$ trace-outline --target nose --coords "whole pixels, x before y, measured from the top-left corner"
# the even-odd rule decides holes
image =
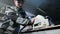
[[[20,5],[21,6],[22,6],[21,2]]]

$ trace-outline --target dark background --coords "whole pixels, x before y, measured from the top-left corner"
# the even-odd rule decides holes
[[[51,16],[55,23],[56,24],[60,24],[60,0],[49,0],[49,4],[42,8],[41,6],[41,8],[46,12],[47,12],[48,15]],[[39,5],[39,7],[40,7],[40,6]]]

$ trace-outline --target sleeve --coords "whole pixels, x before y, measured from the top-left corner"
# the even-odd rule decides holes
[[[7,29],[8,25],[9,27],[10,19],[6,16],[5,16],[2,18],[3,20],[2,19],[3,23],[1,28],[6,29]]]

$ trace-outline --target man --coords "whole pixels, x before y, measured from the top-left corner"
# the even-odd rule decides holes
[[[34,16],[34,15],[31,15],[31,16],[27,14],[28,12],[25,12],[22,7],[24,3],[24,0],[13,0],[14,1],[15,7],[8,7],[6,8],[5,13],[6,15],[8,15],[8,16],[14,22],[13,26],[11,27],[16,28],[15,33],[12,34],[17,34],[17,32],[19,30],[20,27],[19,28],[20,24],[17,23],[16,21],[18,20],[18,17],[19,17],[23,19],[24,18],[24,19],[26,18],[30,20],[31,16]],[[23,20],[22,21],[21,23],[23,22]],[[29,18],[28,16],[30,16]]]

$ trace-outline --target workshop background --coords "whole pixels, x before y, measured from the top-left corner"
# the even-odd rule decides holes
[[[49,15],[53,20],[55,24],[60,24],[60,0],[25,0],[24,9],[36,15],[39,14],[45,15]],[[11,0],[0,0],[0,11],[2,7],[7,6],[14,6],[13,1]],[[39,8],[42,10],[44,11],[40,11],[36,9]],[[46,13],[48,14],[43,14]]]

